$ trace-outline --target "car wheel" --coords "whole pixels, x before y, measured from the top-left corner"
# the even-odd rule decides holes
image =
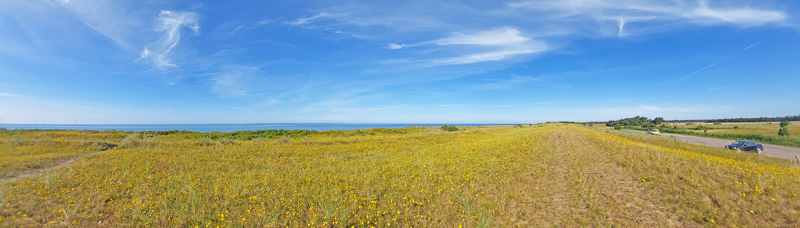
[[[761,148],[757,148],[756,151],[759,156],[762,152],[762,149]]]

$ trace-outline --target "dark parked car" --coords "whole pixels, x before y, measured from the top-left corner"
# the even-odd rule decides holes
[[[755,142],[749,141],[741,140],[725,146],[726,149],[736,150],[737,151],[750,151],[758,153],[760,155],[763,150],[763,146],[760,144]]]

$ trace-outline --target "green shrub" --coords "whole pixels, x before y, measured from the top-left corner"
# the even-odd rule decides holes
[[[458,128],[454,126],[444,125],[440,128],[444,131],[452,132],[454,131],[458,131]]]
[[[623,126],[619,125],[618,125],[614,127],[614,129],[619,130],[623,129]]]
[[[791,123],[787,121],[783,121],[780,123],[780,127],[782,128],[786,127]]]
[[[695,125],[692,123],[686,123],[686,125]]]
[[[714,125],[723,125],[721,123],[717,122],[715,123],[712,124]]]
[[[790,133],[788,132],[788,128],[784,127],[782,129],[781,127],[778,133],[779,136],[790,136]]]

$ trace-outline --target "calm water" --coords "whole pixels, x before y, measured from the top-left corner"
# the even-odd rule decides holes
[[[400,128],[414,126],[441,126],[445,124],[338,124],[300,123],[288,123],[284,124],[115,124],[31,124],[0,124],[0,128],[13,129],[60,129],[83,130],[105,130],[134,131],[155,131],[178,130],[184,130],[202,132],[210,132],[214,131],[225,132],[252,130],[277,129],[294,130],[315,130],[319,131],[330,130],[344,130],[359,129],[382,128]],[[499,124],[448,124],[459,126],[478,126],[497,125]]]

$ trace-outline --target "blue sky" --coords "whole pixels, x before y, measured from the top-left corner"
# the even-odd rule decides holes
[[[635,116],[662,117],[669,119],[777,116],[800,114],[800,63],[799,1],[714,1],[710,0],[656,1],[645,0],[485,1],[244,1],[190,1],[32,0],[28,1],[0,1],[0,117],[4,123],[171,123],[532,123],[548,121],[601,121]]]

